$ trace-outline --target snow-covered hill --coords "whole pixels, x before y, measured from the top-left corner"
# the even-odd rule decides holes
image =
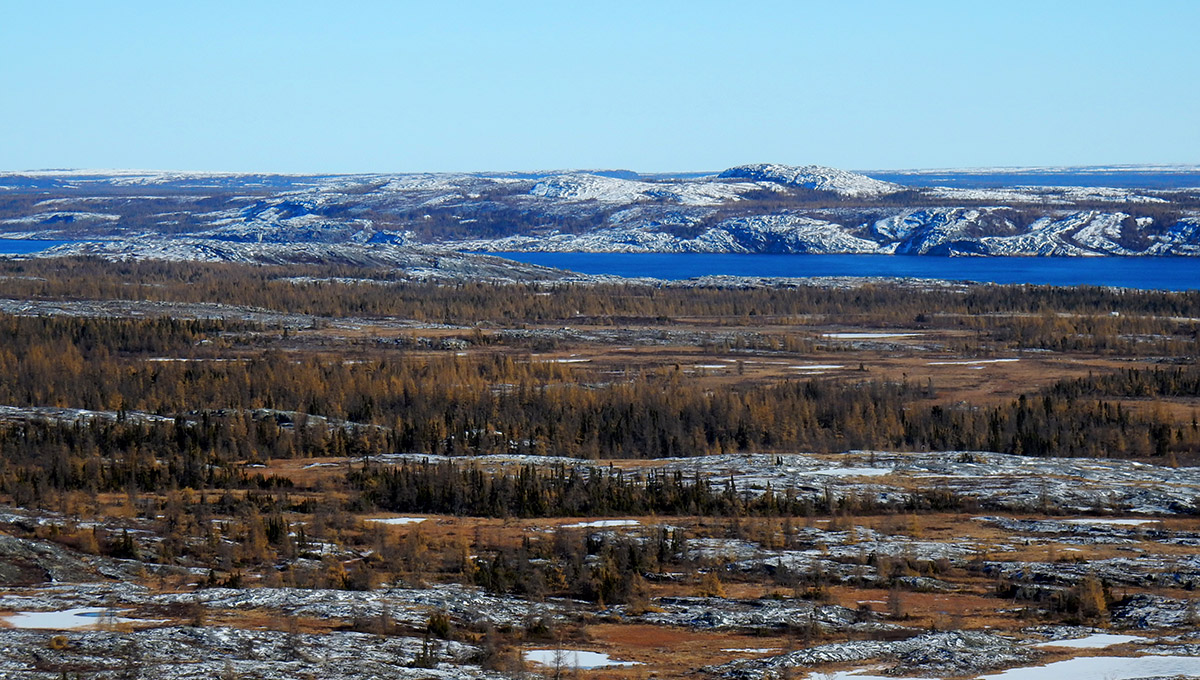
[[[734,167],[724,171],[717,177],[725,179],[744,179],[771,182],[801,187],[818,191],[825,191],[848,197],[873,197],[894,193],[903,189],[901,185],[880,181],[864,175],[828,167],[813,165],[798,167],[774,164],[754,164]]]
[[[913,188],[827,167],[755,164],[706,175],[647,176],[629,172],[441,173],[318,176],[82,171],[0,172],[0,237],[90,241],[54,252],[98,252],[106,256],[291,261],[398,262],[402,255],[433,251],[555,251],[755,253],[866,253],[926,255],[1200,255],[1200,189],[1173,188],[995,185],[995,174],[948,177],[947,186]]]
[[[724,183],[697,181],[668,183],[639,181],[601,176],[584,173],[551,176],[536,183],[529,193],[534,196],[567,201],[582,201],[593,200],[606,203],[623,204],[644,201],[663,201],[689,205],[717,205],[725,202],[739,199],[742,194],[761,189],[758,185],[746,182],[736,183]]]

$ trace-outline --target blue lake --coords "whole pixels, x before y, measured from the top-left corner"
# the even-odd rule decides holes
[[[673,280],[709,275],[792,277],[835,276],[909,277],[949,280],[965,280],[1006,284],[1091,285],[1166,290],[1200,290],[1200,257],[977,257],[955,258],[928,256],[849,255],[803,255],[571,253],[494,253],[500,256],[525,263],[560,268],[587,274],[604,274],[631,277],[645,276]]]
[[[789,277],[836,276],[905,277],[988,282],[1009,284],[1090,285],[1166,290],[1200,290],[1200,257],[1082,257],[1074,258],[1032,257],[1001,257],[953,258],[929,256],[847,255],[698,254],[656,253],[574,253],[535,252],[531,253],[493,253],[519,262],[560,268],[582,273],[678,280],[709,275]],[[29,254],[71,242],[55,240],[0,239],[0,254]]]
[[[72,241],[49,240],[27,239],[0,239],[0,255],[15,254],[26,254],[38,252],[60,245],[72,243]]]

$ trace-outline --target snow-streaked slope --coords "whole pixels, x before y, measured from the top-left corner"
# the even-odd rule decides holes
[[[327,218],[311,214],[283,216],[270,210],[249,219],[229,219],[220,227],[195,233],[195,237],[227,241],[280,243],[313,242],[331,243],[344,242],[368,242],[375,234],[369,220]]]
[[[544,234],[458,242],[455,246],[467,250],[546,252],[661,252],[694,253],[882,253],[879,243],[852,235],[836,223],[795,215],[755,215],[726,220],[707,228],[695,230],[694,235],[681,235],[674,225],[630,223],[580,234],[553,232]]]
[[[569,174],[551,177],[537,183],[530,190],[530,195],[551,199],[578,201],[595,200],[613,203],[630,203],[644,199],[652,185],[644,182],[586,174]]]
[[[98,222],[109,221],[118,221],[121,216],[113,214],[77,211],[56,211],[52,212],[44,212],[19,217],[0,220],[0,224],[41,224],[70,223],[88,221]]]
[[[369,246],[496,251],[536,251],[759,253],[882,253],[920,255],[1200,255],[1200,189],[1146,190],[1136,188],[1023,186],[912,189],[858,174],[825,167],[762,164],[733,167],[717,175],[643,176],[632,173],[569,171],[546,173],[432,173],[306,176],[131,172],[0,173],[6,200],[0,207],[0,237],[104,241],[103,251],[178,258],[314,261],[323,256],[371,261],[386,251]]]
[[[228,262],[277,265],[320,263],[337,263],[355,266],[392,267],[402,270],[409,278],[428,280],[461,280],[466,278],[482,280],[510,281],[552,280],[566,278],[565,272],[535,265],[520,264],[492,256],[456,252],[425,246],[400,246],[392,244],[250,243],[184,238],[143,237],[139,239],[83,242],[58,246],[34,255],[35,257],[90,256],[115,261],[142,261],[146,260]]]
[[[1163,234],[1159,236],[1150,236],[1153,243],[1147,250],[1147,254],[1158,254],[1191,255],[1196,256],[1200,255],[1200,217],[1187,217],[1180,220]]]
[[[809,165],[799,167],[775,164],[754,164],[733,167],[722,172],[717,177],[725,179],[742,179],[771,182],[829,192],[848,197],[874,197],[894,193],[903,189],[900,185],[873,179],[868,176],[823,166]]]
[[[1075,187],[1021,186],[1008,188],[971,188],[935,187],[923,190],[924,195],[954,201],[984,201],[992,203],[1036,203],[1054,205],[1069,205],[1080,202],[1121,203],[1129,202],[1140,203],[1168,203],[1166,199],[1141,192],[1121,188],[1101,187]]]
[[[571,201],[586,201],[591,200],[618,204],[654,200],[690,205],[715,205],[738,199],[742,194],[763,188],[753,183],[721,183],[700,181],[648,182],[580,173],[551,176],[538,182],[530,190],[530,195],[551,199]]]
[[[1083,211],[1068,214],[1058,218],[1048,217],[1036,221],[1025,233],[1004,237],[982,237],[980,242],[986,254],[995,255],[1082,256],[1093,255],[1132,255],[1137,253],[1116,242],[1130,216],[1123,213],[1107,213],[1096,211]]]
[[[944,250],[947,244],[967,242],[972,230],[980,227],[991,211],[987,209],[949,208],[933,208],[901,212],[878,221],[872,226],[872,231],[879,239],[892,244],[892,251],[898,254],[929,254],[937,250]]]
[[[841,225],[832,222],[795,215],[756,215],[723,221],[710,231],[714,233],[727,234],[736,241],[742,250],[716,252],[781,253],[881,253],[879,243],[852,235]]]
[[[629,220],[620,225],[577,234],[552,231],[546,233],[454,242],[456,248],[487,251],[767,253],[942,255],[957,256],[1065,256],[1161,254],[1200,254],[1200,221],[1182,222],[1161,237],[1143,239],[1147,247],[1137,251],[1130,247],[1126,231],[1137,228],[1131,215],[1119,212],[1083,211],[1058,213],[1038,220],[1023,229],[1009,221],[1004,208],[933,208],[904,211],[874,222],[866,233],[828,220],[796,215],[754,215],[727,219],[706,228],[641,223]]]

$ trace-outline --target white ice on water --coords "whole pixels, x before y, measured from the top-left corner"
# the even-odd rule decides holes
[[[529,650],[524,653],[524,659],[529,662],[551,667],[559,665],[564,668],[590,669],[617,666],[641,665],[639,662],[614,660],[604,653],[579,650]]]

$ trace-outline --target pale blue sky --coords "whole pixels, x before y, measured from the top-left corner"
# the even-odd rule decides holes
[[[1130,163],[1200,163],[1200,1],[984,1],[658,2],[301,2],[65,2],[0,0],[0,170],[71,167],[302,172],[351,172],[624,168],[646,172],[720,169],[745,162],[816,163],[851,169]]]

